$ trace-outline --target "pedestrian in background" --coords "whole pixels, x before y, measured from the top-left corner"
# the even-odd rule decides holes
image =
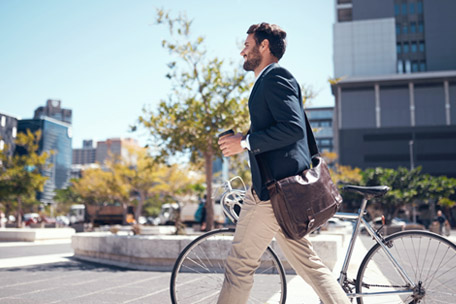
[[[200,225],[200,229],[201,231],[205,231],[206,229],[206,196],[205,194],[203,199],[200,198],[200,201],[197,209],[194,215],[195,221],[199,223]]]
[[[444,234],[444,229],[447,222],[447,220],[445,216],[440,209],[439,211],[438,209],[437,213],[437,217],[436,215],[435,221],[438,222],[439,228],[439,234],[442,235]]]

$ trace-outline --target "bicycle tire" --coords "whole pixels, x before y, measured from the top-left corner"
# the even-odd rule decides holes
[[[210,231],[200,236],[187,245],[180,254],[174,265],[170,282],[170,293],[172,304],[216,303],[224,278],[224,264],[230,248],[235,229],[233,228],[223,228]],[[269,246],[261,258],[261,264],[254,274],[254,285],[250,294],[249,303],[285,303],[286,297],[286,282],[285,271],[275,252]]]
[[[388,249],[392,255],[414,283],[422,282],[421,286],[424,290],[424,295],[420,296],[413,295],[396,295],[368,296],[357,298],[358,304],[386,303],[390,304],[399,303],[456,303],[456,288],[454,284],[456,277],[456,245],[450,241],[436,234],[425,231],[401,231],[385,238],[386,244],[390,243],[392,247]],[[356,282],[356,289],[357,293],[370,292],[404,291],[410,290],[405,281],[387,257],[378,242],[369,251],[364,258],[359,269]]]

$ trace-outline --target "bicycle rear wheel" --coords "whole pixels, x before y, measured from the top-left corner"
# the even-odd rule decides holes
[[[177,259],[172,272],[170,284],[170,290],[172,303],[177,304],[216,303],[221,289],[224,278],[224,267],[227,256],[231,247],[232,240],[235,230],[230,227],[211,231],[199,237],[186,246]],[[285,303],[286,295],[286,282],[285,273],[283,267],[274,251],[269,246],[261,258],[261,263],[254,275],[254,284],[250,294],[249,303]]]
[[[456,277],[456,245],[448,240],[436,234],[424,231],[404,231],[392,235],[386,238],[386,244],[390,245],[389,251],[413,282],[421,287],[421,291],[416,290],[411,294],[366,296],[362,298],[358,298],[358,302],[363,304],[384,303],[392,304],[397,303],[456,303],[456,287],[455,283]],[[364,293],[402,291],[412,290],[381,248],[378,243],[369,250],[361,265],[357,276],[356,289],[358,293]]]

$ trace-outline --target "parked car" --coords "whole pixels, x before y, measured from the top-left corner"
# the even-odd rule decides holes
[[[37,213],[25,213],[23,217],[23,223],[27,226],[29,226],[31,224],[35,224],[40,222],[40,215]]]
[[[393,218],[387,226],[389,230],[388,235],[392,232],[400,231],[405,230],[406,225],[407,227],[407,223],[405,220],[395,217],[397,218]],[[368,222],[375,230],[379,229],[382,225],[382,217],[377,217],[372,220]],[[361,224],[360,231],[362,233],[367,234],[367,231],[363,224]]]
[[[162,225],[171,225],[175,223],[176,217],[178,213],[179,207],[180,206],[176,203],[166,203],[161,206],[161,210],[158,217],[159,219],[159,224]]]
[[[69,226],[70,224],[70,220],[67,216],[61,215],[56,217],[56,221],[59,225],[64,226]]]
[[[350,222],[344,221],[338,218],[333,218],[335,217],[331,218],[330,218],[326,224],[324,225],[324,229],[329,231],[342,230],[349,232],[351,232],[353,227],[352,223]]]
[[[41,215],[37,213],[28,213],[23,215],[23,222],[26,226],[30,226],[32,224],[38,224],[42,223],[47,224],[56,224],[56,219],[54,218],[48,217],[44,215]]]
[[[389,224],[389,226],[400,226],[405,227],[406,223],[407,225],[406,221],[399,218],[393,218]],[[382,217],[376,217],[371,221],[369,222],[371,226],[376,227],[380,227],[382,224]]]

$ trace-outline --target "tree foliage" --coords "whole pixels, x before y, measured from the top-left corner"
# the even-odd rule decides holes
[[[376,200],[382,204],[387,220],[397,215],[400,208],[417,200],[421,200],[427,202],[439,202],[444,206],[453,206],[455,203],[448,198],[456,192],[456,179],[443,176],[433,176],[421,173],[421,166],[411,170],[401,167],[397,169],[383,168],[366,169],[362,172],[363,178],[363,184],[367,186],[382,185],[387,185],[392,189],[383,197]]]
[[[37,192],[42,191],[45,183],[48,178],[40,173],[50,166],[46,161],[54,151],[38,153],[41,134],[39,130],[34,133],[27,129],[27,133],[18,133],[15,143],[21,152],[13,155],[8,155],[8,149],[3,149],[0,153],[0,199],[6,207],[8,213],[16,209],[17,226],[21,226],[21,219],[24,205],[31,205],[39,203],[36,198]]]
[[[75,191],[74,187],[71,187],[72,183],[77,180],[75,179],[71,179],[69,184],[71,185],[66,188],[58,189],[56,189],[56,193],[53,199],[57,203],[56,206],[56,210],[57,214],[68,214],[70,210],[71,205],[74,204],[82,204],[84,203],[83,199],[80,194]]]
[[[135,148],[131,147],[123,158],[111,156],[102,167],[86,169],[83,173],[82,178],[73,180],[65,192],[68,196],[63,199],[68,200],[75,199],[74,203],[81,202],[87,205],[96,205],[106,203],[119,203],[124,206],[125,212],[128,205],[134,205],[136,221],[143,213],[144,207],[152,208],[152,213],[156,213],[162,203],[171,199],[175,201],[185,195],[199,193],[202,181],[201,176],[189,168],[177,164],[170,166],[156,162],[143,148]]]
[[[171,80],[172,89],[167,99],[161,101],[155,110],[144,109],[143,115],[139,117],[139,124],[147,128],[154,142],[158,145],[159,155],[164,161],[180,153],[190,153],[192,163],[204,163],[207,189],[207,227],[211,230],[213,223],[213,203],[211,198],[212,186],[212,164],[215,156],[221,156],[217,143],[217,134],[222,131],[231,128],[241,132],[247,130],[249,120],[247,102],[247,92],[250,85],[241,71],[232,64],[226,64],[224,60],[209,56],[205,47],[205,39],[201,35],[194,38],[191,34],[191,27],[192,21],[182,14],[175,17],[162,10],[157,10],[156,25],[165,25],[169,31],[169,37],[162,41],[162,46],[168,51],[173,60],[168,64],[169,72],[166,76]]]
[[[362,180],[361,169],[357,168],[353,168],[349,166],[344,165],[340,165],[337,161],[337,154],[333,152],[322,152],[322,156],[328,165],[330,169],[331,178],[335,184],[353,184],[358,185]]]

